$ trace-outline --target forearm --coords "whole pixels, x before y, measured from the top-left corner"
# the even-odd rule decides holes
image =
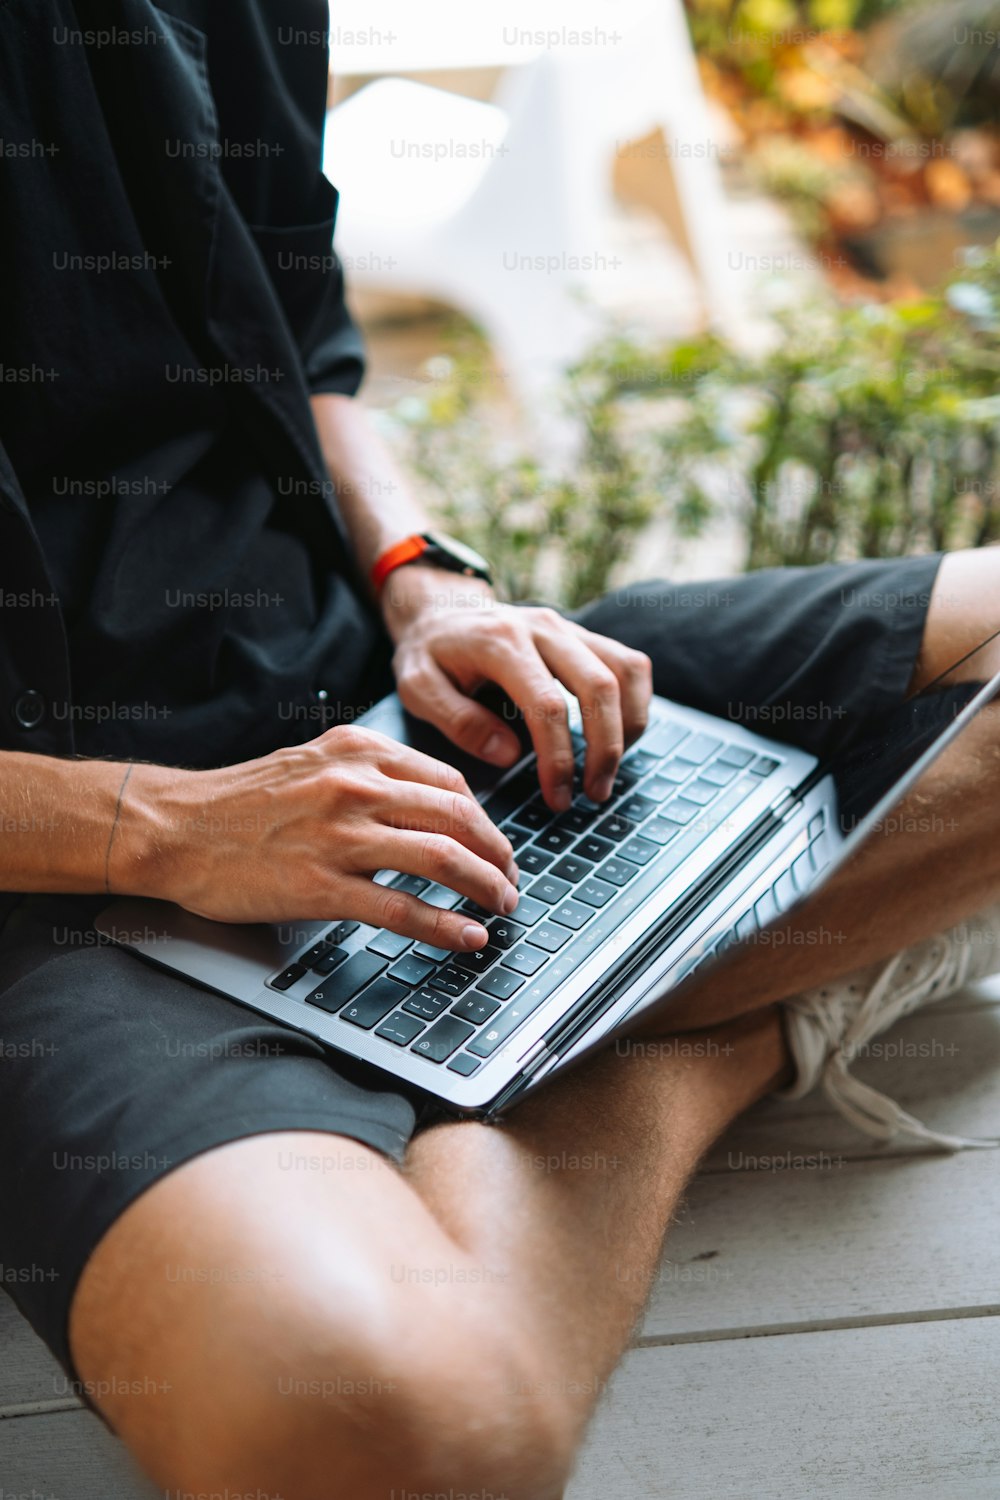
[[[428,518],[363,406],[356,399],[339,395],[319,395],[312,398],[312,408],[327,469],[336,488],[339,508],[362,572],[367,575],[378,556],[400,539],[428,528]]]
[[[18,752],[0,753],[0,890],[82,894],[107,892],[155,895],[160,846],[155,795],[169,779],[186,774],[161,767],[94,760],[71,760]]]
[[[355,399],[335,394],[312,397],[313,413],[329,475],[336,488],[339,509],[363,575],[367,577],[376,559],[397,541],[428,530],[429,519],[364,408]],[[454,574],[424,565],[418,568],[400,568],[392,574],[378,601],[388,630],[397,643],[419,614],[443,604],[467,601],[472,594],[492,601],[493,589],[480,579],[459,578]]]

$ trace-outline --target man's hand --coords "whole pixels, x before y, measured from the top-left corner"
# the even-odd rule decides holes
[[[459,772],[379,734],[354,726],[340,726],[301,746],[282,749],[253,761],[218,770],[190,772],[137,764],[129,783],[110,863],[111,890],[167,898],[202,916],[228,922],[353,918],[441,947],[468,950],[484,946],[486,929],[467,914],[439,909],[411,894],[371,882],[374,872],[385,867],[439,882],[493,912],[508,914],[516,903],[516,868],[510,843],[484,813]]]
[[[652,688],[651,664],[647,656],[568,621],[551,608],[503,606],[485,583],[419,564],[398,568],[388,579],[381,601],[387,627],[396,645],[394,668],[400,697],[408,711],[432,723],[459,747],[501,768],[513,763],[520,751],[512,728],[469,696],[486,681],[498,684],[522,711],[538,757],[539,779],[546,801],[556,812],[567,809],[572,799],[574,764],[565,700],[556,683],[561,683],[579,700],[587,743],[583,790],[596,801],[607,800],[624,748],[638,737],[646,725]]]

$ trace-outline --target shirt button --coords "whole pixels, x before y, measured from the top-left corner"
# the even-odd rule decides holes
[[[20,727],[26,730],[31,730],[38,726],[44,717],[46,709],[45,699],[37,690],[26,690],[15,701],[12,707],[13,716]]]

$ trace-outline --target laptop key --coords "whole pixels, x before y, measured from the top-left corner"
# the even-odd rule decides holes
[[[480,974],[484,972],[502,956],[503,950],[498,946],[489,944],[484,948],[455,955],[454,962],[457,966],[474,974]]]
[[[779,761],[771,757],[764,755],[757,757],[749,768],[750,773],[761,778],[765,778],[778,768]]]
[[[563,927],[557,926],[550,922],[543,922],[533,929],[528,938],[529,943],[551,953],[559,950],[569,939],[570,933]]]
[[[371,981],[381,974],[388,966],[387,960],[366,951],[359,951],[345,961],[307,997],[307,1002],[332,1012],[340,1009]],[[401,999],[406,999],[405,991],[401,991]]]
[[[612,859],[607,861],[598,869],[597,874],[600,878],[618,887],[623,886],[635,876],[639,871],[637,866],[624,859]]]
[[[543,849],[553,854],[558,854],[569,848],[576,838],[576,834],[571,831],[553,826],[537,834],[535,843]]]
[[[504,918],[495,918],[487,926],[491,943],[504,950],[511,948],[524,936],[526,929],[518,924]]]
[[[597,806],[591,806],[588,800],[577,799],[571,807],[557,818],[554,826],[561,830],[576,835],[586,831],[602,813],[603,809]]]
[[[780,911],[784,913],[794,904],[796,893],[791,874],[791,870],[787,870],[780,875],[772,888],[775,900]]]
[[[642,736],[638,747],[641,752],[646,752],[660,759],[667,755],[688,736],[689,730],[679,725],[667,722],[661,722],[651,725]]]
[[[500,1001],[474,991],[452,1005],[451,1013],[472,1024],[478,1026],[491,1018],[500,1009]]]
[[[802,894],[808,891],[813,882],[813,863],[808,849],[798,856],[791,866],[791,875],[796,891]]]
[[[595,864],[612,854],[614,850],[614,843],[592,834],[580,839],[574,849],[574,854]]]
[[[505,955],[502,961],[502,969],[510,969],[516,972],[531,977],[546,961],[543,953],[526,946],[518,946]]]
[[[547,827],[554,820],[555,814],[548,807],[540,797],[535,797],[510,817],[512,821],[536,833]]]
[[[454,997],[458,997],[473,981],[473,975],[451,964],[446,966],[431,978],[428,983],[428,987]]]
[[[571,884],[567,881],[554,878],[549,874],[536,880],[529,889],[527,897],[546,902],[549,906],[562,900],[570,892]]]
[[[440,962],[450,957],[452,950],[419,942],[414,945],[413,953],[423,958]]]
[[[503,1009],[495,1020],[478,1032],[468,1048],[469,1052],[483,1058],[491,1056],[543,1002],[551,991],[546,987],[543,992],[533,995],[531,989],[526,990]]]
[[[617,842],[636,831],[636,824],[627,818],[613,813],[597,825],[595,832],[597,836]]]
[[[680,831],[680,824],[666,822],[661,818],[656,818],[643,827],[643,837],[662,847],[679,836]]]
[[[520,852],[517,857],[518,868],[521,873],[531,875],[539,875],[548,868],[554,859],[554,854],[545,852],[533,844]]]
[[[643,821],[656,810],[657,802],[641,793],[635,793],[628,797],[618,810],[619,815],[638,824]]]
[[[433,882],[421,895],[420,899],[425,902],[440,909],[453,909],[462,899],[459,893]]]
[[[439,1020],[414,1043],[410,1050],[415,1054],[435,1063],[443,1062],[460,1046],[475,1034],[475,1027],[449,1014]]]
[[[412,954],[407,954],[388,970],[389,976],[401,982],[411,986],[419,985],[433,972],[434,966],[430,961],[416,957]]]
[[[567,881],[571,884],[575,884],[591,873],[593,866],[590,862],[582,859],[573,854],[563,857],[552,869],[550,873],[552,877]]]
[[[303,963],[293,963],[267,981],[268,986],[278,991],[285,991],[300,979],[308,971]]]
[[[398,874],[390,883],[393,888],[402,890],[410,894],[418,896],[432,883],[426,878],[411,874]]]
[[[636,749],[629,752],[622,760],[622,767],[640,777],[644,776],[658,764],[658,757],[641,749]]]
[[[388,931],[384,931],[366,945],[368,950],[391,960],[397,958],[411,946],[413,939]]]
[[[342,943],[350,936],[359,930],[361,923],[351,920],[345,920],[337,923],[327,935],[327,941],[338,945]]]
[[[658,774],[644,782],[641,795],[659,804],[672,794],[676,786]]]
[[[522,895],[512,915],[520,923],[526,926],[531,926],[547,913],[547,905],[527,895]]]
[[[448,1069],[462,1076],[469,1076],[481,1067],[481,1062],[467,1053],[460,1053],[450,1059],[447,1065]]]
[[[689,763],[675,758],[660,767],[659,778],[675,784],[679,784],[687,780],[694,772],[694,767]]]
[[[615,893],[615,887],[597,879],[592,879],[585,882],[575,893],[575,898],[596,909],[603,907]]]
[[[676,754],[679,759],[697,764],[702,763],[722,747],[722,741],[707,734],[697,733],[688,738],[678,749]]]
[[[754,753],[741,746],[729,745],[724,748],[717,758],[719,762],[733,766],[739,769],[746,767],[754,758]]]
[[[755,903],[754,910],[758,926],[762,930],[780,914],[772,889],[768,889]]]
[[[525,983],[524,979],[502,967],[494,970],[483,978],[476,987],[476,992],[482,992],[500,1001],[510,998]]]
[[[307,968],[313,968],[316,963],[330,952],[332,945],[329,938],[325,937],[299,956],[297,962]]]
[[[517,850],[532,837],[531,831],[512,823],[507,823],[502,826],[501,830],[510,843],[513,849]]]
[[[757,931],[757,926],[753,910],[751,909],[738,920],[735,926],[737,940],[744,941],[756,935]]]
[[[412,994],[403,1006],[404,1010],[427,1021],[436,1019],[449,1004],[448,998],[442,995],[433,993],[425,987]]]
[[[686,825],[697,815],[700,810],[698,804],[686,801],[683,797],[675,797],[661,809],[660,817],[664,818],[681,826]]]
[[[347,951],[341,947],[334,947],[328,951],[312,965],[313,971],[322,976],[330,975],[347,957]]]
[[[684,799],[695,802],[700,806],[706,806],[718,795],[720,788],[700,777],[684,788]]]
[[[736,767],[725,763],[717,759],[700,771],[700,779],[720,787],[728,785],[738,772]]]
[[[658,847],[655,842],[651,842],[642,837],[635,837],[622,846],[619,852],[623,858],[638,865],[644,865],[658,853]]]
[[[375,1034],[394,1043],[398,1046],[407,1046],[424,1030],[424,1022],[412,1015],[408,1015],[401,1011],[397,1011],[376,1028]]]
[[[407,989],[387,977],[378,979],[339,1012],[341,1019],[364,1029],[371,1029],[389,1013],[401,1005],[408,997]]]
[[[564,902],[553,910],[552,917],[554,921],[575,931],[583,927],[591,918],[594,914],[594,909],[575,900],[570,900]]]

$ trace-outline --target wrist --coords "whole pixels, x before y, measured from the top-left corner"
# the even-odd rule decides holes
[[[106,875],[108,890],[113,894],[175,899],[174,891],[190,851],[192,818],[184,812],[189,781],[199,773],[137,762],[123,771],[107,852]]]
[[[480,578],[466,576],[419,562],[415,562],[394,570],[387,579],[378,600],[386,627],[395,642],[425,612],[449,608],[467,608],[484,610],[495,607],[498,601],[492,585]]]

